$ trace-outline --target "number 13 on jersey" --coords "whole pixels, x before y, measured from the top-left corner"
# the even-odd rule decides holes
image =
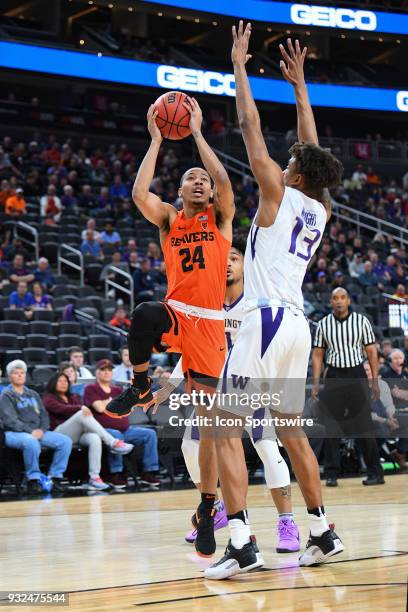
[[[315,243],[319,241],[321,234],[320,230],[316,228],[313,229],[309,228],[306,229],[314,235],[312,238],[306,235],[300,236],[299,235],[302,231],[304,227],[304,220],[300,217],[296,217],[296,223],[292,232],[290,248],[289,249],[289,253],[295,254],[300,258],[304,260],[309,261],[313,255],[312,250]],[[298,241],[300,243],[304,242],[307,246],[306,249],[306,253],[302,252],[302,244],[298,245]]]

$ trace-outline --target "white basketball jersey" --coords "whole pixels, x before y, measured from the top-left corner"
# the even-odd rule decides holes
[[[244,301],[244,295],[242,294],[236,301],[229,305],[223,305],[224,313],[224,325],[227,344],[227,349],[232,348],[244,317],[243,305]]]
[[[292,304],[303,309],[302,283],[310,260],[320,243],[327,219],[327,214],[323,204],[290,187],[286,187],[274,224],[266,228],[260,227],[253,223],[248,236],[244,268],[245,285],[244,290],[244,305],[259,305],[272,299]]]

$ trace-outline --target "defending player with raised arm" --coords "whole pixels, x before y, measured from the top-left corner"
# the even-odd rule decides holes
[[[237,113],[251,168],[260,187],[260,198],[256,224],[261,227],[267,227],[273,224],[284,195],[285,185],[299,190],[309,197],[322,203],[327,208],[327,220],[330,215],[330,209],[328,189],[338,184],[342,169],[341,163],[329,152],[319,146],[315,122],[306,87],[303,70],[306,49],[301,50],[297,40],[294,47],[289,39],[287,52],[281,44],[280,49],[283,56],[281,67],[284,77],[293,85],[296,99],[298,122],[298,137],[300,142],[294,144],[289,151],[291,155],[287,168],[283,173],[280,167],[270,156],[262,133],[259,114],[253,98],[245,67],[246,62],[250,59],[248,48],[251,31],[251,23],[244,28],[241,20],[237,31],[233,26],[233,41],[232,58],[235,76]]]
[[[223,302],[228,255],[232,238],[232,221],[235,210],[233,193],[228,174],[205,140],[201,132],[202,116],[201,110],[195,98],[187,98],[185,105],[190,114],[190,127],[204,167],[192,167],[183,174],[178,194],[184,204],[180,212],[150,191],[162,139],[160,131],[156,124],[157,111],[151,105],[147,117],[151,143],[137,174],[132,194],[134,202],[145,217],[159,228],[168,281],[167,295],[164,302],[148,302],[138,305],[132,314],[132,320],[129,336],[129,354],[134,373],[131,386],[108,404],[106,411],[112,416],[127,416],[137,405],[147,410],[154,402],[148,370],[150,357],[153,347],[166,346],[171,350],[182,354],[182,370],[189,387],[215,389],[224,363],[225,349]],[[208,438],[200,440],[199,460],[202,490],[202,501],[197,510],[197,538],[195,544],[197,552],[204,556],[213,554],[215,549],[213,507],[217,484],[217,476],[214,441]],[[205,407],[197,407],[197,415],[205,414]],[[214,195],[212,181],[217,195],[213,205],[210,201]]]

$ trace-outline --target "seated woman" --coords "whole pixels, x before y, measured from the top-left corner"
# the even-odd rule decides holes
[[[70,392],[77,395],[81,398],[83,397],[84,391],[86,385],[82,382],[78,382],[78,378],[77,371],[73,363],[68,361],[64,361],[59,364],[59,372],[64,373],[67,377],[69,381],[70,385]]]
[[[49,310],[53,309],[52,299],[48,295],[44,293],[43,287],[39,281],[35,281],[32,286],[32,294],[34,299],[34,303],[33,305],[34,309]]]
[[[110,485],[102,481],[100,477],[102,450],[102,440],[114,454],[127,454],[133,450],[133,445],[125,443],[111,435],[96,421],[91,412],[82,402],[80,396],[71,393],[69,380],[67,375],[61,372],[56,372],[48,382],[43,400],[44,405],[50,416],[50,427],[57,432],[68,436],[74,444],[88,447],[89,480],[89,486],[98,490],[108,489]]]

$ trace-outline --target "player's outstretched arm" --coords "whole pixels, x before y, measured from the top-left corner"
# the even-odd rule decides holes
[[[150,146],[139,168],[132,191],[132,197],[134,202],[145,218],[152,223],[159,227],[159,229],[164,229],[169,226],[172,211],[176,214],[175,209],[169,204],[164,203],[157,195],[149,191],[154,175],[157,159],[160,149],[162,138],[160,131],[155,121],[157,114],[152,104],[149,109],[147,116],[148,124],[148,129],[152,138]]]
[[[243,136],[251,168],[260,188],[262,201],[279,206],[283,196],[284,188],[282,171],[278,164],[270,158],[262,133],[259,114],[254,101],[246,72],[245,63],[251,56],[247,54],[252,25],[248,23],[244,31],[242,22],[240,20],[238,30],[234,25],[232,30],[233,38],[232,59],[234,70],[236,89],[236,104],[239,123]]]
[[[307,51],[307,47],[301,49],[297,39],[294,47],[291,39],[287,39],[287,51],[281,43],[279,47],[283,58],[280,62],[280,68],[285,79],[293,86],[296,98],[298,139],[302,142],[309,142],[315,144],[319,144],[315,120],[309,98],[304,75],[304,62]]]
[[[195,141],[203,164],[214,183],[217,195],[216,202],[217,213],[221,216],[222,222],[232,220],[234,216],[235,212],[234,196],[231,183],[227,172],[217,156],[206,141],[201,131],[202,121],[202,111],[196,99],[189,96],[183,106],[190,112],[190,128]]]

